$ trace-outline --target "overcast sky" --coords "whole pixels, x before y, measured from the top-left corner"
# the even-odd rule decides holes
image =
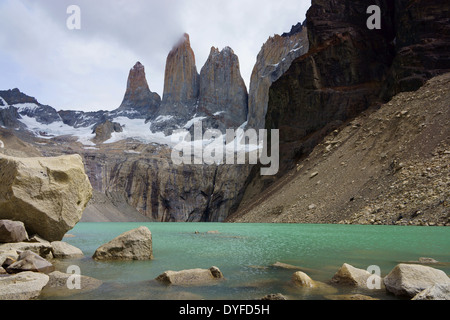
[[[185,31],[190,35],[191,45],[196,56],[196,64],[199,73],[207,58],[212,45],[221,49],[229,45],[239,57],[242,75],[248,87],[250,76],[259,50],[268,37],[289,31],[292,25],[304,21],[306,12],[310,5],[311,0],[94,0],[0,0],[0,90],[18,88],[23,92],[37,98],[39,102],[50,105],[57,109],[88,110],[111,110],[117,108],[122,101],[130,68],[139,60],[145,67],[147,80],[151,90],[162,96],[166,56]],[[68,30],[66,22],[69,16],[66,9],[71,5],[78,5],[81,10],[81,30]]]

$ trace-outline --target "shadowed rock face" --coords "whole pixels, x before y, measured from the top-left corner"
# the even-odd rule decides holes
[[[248,128],[259,129],[265,127],[265,119],[269,97],[269,89],[273,82],[280,78],[284,74],[291,64],[293,60],[304,54],[308,51],[309,46],[306,27],[299,24],[292,28],[291,32],[285,33],[281,36],[277,35],[270,37],[262,47],[257,57],[257,61],[252,72],[249,91],[248,110]]]
[[[355,116],[377,102],[387,73],[394,57],[393,46],[394,32],[390,13],[392,9],[390,5],[382,3],[380,9],[384,12],[381,31],[368,29],[366,23],[368,16],[365,11],[372,3],[368,1],[313,1],[307,15],[308,36],[310,45],[308,53],[294,60],[287,72],[272,85],[269,95],[269,104],[266,120],[266,127],[270,129],[280,128],[280,154],[282,171],[292,166],[295,160],[308,154],[312,149],[324,136],[348,119]]]
[[[190,45],[190,41],[188,33],[184,35],[178,44],[172,49],[167,58],[166,64],[164,85],[164,89],[161,114],[174,114],[172,113],[184,114],[187,112],[192,111],[191,108],[197,101],[199,90],[199,75],[196,66],[194,53]],[[181,107],[186,105],[186,108]]]
[[[114,154],[85,156],[86,170],[90,177],[94,188],[100,192],[105,193],[111,198],[117,198],[118,202],[126,202],[143,215],[155,221],[174,222],[224,221],[232,210],[236,208],[241,198],[245,185],[245,181],[252,167],[245,165],[230,166],[226,165],[217,166],[209,165],[185,165],[177,166],[172,163],[169,155],[165,157],[166,152],[170,154],[170,150],[161,149],[152,151],[150,145],[138,155],[118,153]]]
[[[397,0],[393,12],[395,19],[395,50],[396,54],[392,66],[391,71],[388,75],[385,87],[383,91],[383,97],[387,99],[400,92],[411,91],[415,91],[425,83],[428,79],[447,72],[450,70],[450,55],[448,54],[450,43],[450,2],[446,1],[432,0],[421,0],[417,1]]]
[[[366,9],[373,4],[370,0],[360,1],[328,1],[318,0],[313,2],[307,14],[308,35],[310,46],[308,53],[296,59],[288,70],[271,88],[266,123],[267,128],[279,128],[280,132],[282,168],[291,168],[293,159],[298,159],[310,152],[323,136],[370,106],[377,105],[401,91],[409,91],[418,89],[426,79],[450,69],[448,53],[449,37],[449,18],[450,4],[437,1],[380,1],[379,5],[382,13],[381,30],[368,30]]]
[[[135,112],[141,116],[150,117],[157,112],[161,102],[160,96],[156,93],[150,91],[146,78],[144,66],[138,61],[130,71],[127,83],[127,89],[122,103],[117,111],[128,111],[127,115],[131,115]]]
[[[221,121],[225,128],[237,128],[246,121],[247,115],[247,104],[248,96],[246,87],[240,73],[239,60],[231,48],[226,47],[221,51],[212,46],[208,59],[202,69],[200,75],[199,111],[204,113],[208,116],[216,116],[221,118]]]

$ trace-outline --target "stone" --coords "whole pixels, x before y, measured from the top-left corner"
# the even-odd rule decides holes
[[[19,255],[16,250],[0,250],[0,266],[3,266],[6,261],[10,261],[12,260],[16,262],[19,257]]]
[[[223,275],[217,267],[212,267],[209,269],[202,269],[198,268],[178,271],[173,271],[169,270],[160,275],[155,279],[158,281],[170,285],[190,286],[199,285],[203,285],[215,283],[218,280],[223,279]]]
[[[296,270],[303,269],[301,267],[284,263],[278,261],[271,265],[271,267],[286,269],[298,269]]]
[[[331,300],[379,300],[381,299],[371,297],[366,295],[358,294],[344,294],[342,295],[326,295],[325,298]]]
[[[439,261],[436,260],[432,258],[426,257],[420,257],[418,260],[419,263],[424,264],[439,264]]]
[[[73,274],[64,273],[59,271],[55,271],[48,274],[49,280],[46,286],[44,287],[43,294],[48,295],[53,295],[57,297],[62,297],[80,293],[84,293],[95,290],[100,287],[103,283],[103,281],[93,278],[88,276],[80,275],[79,282],[80,288],[69,289],[68,284],[75,285],[75,281],[73,279]]]
[[[42,290],[49,280],[49,276],[45,274],[41,273],[31,272],[30,271],[4,277],[0,277],[0,300],[29,300],[37,298],[40,294]]]
[[[367,288],[367,282],[368,278],[372,276],[377,277],[377,276],[370,273],[367,270],[356,268],[346,263],[344,263],[340,269],[336,273],[333,277],[331,281],[334,283],[353,286],[364,288]],[[380,278],[380,284],[382,282]]]
[[[17,259],[10,256],[9,256],[5,258],[2,264],[2,266],[3,268],[7,268],[14,263],[17,262]]]
[[[430,288],[436,284],[445,285],[450,284],[450,278],[441,270],[427,266],[406,264],[398,264],[384,279],[386,290],[399,296],[404,296],[413,297],[420,292]]]
[[[314,281],[305,273],[300,271],[298,271],[294,273],[292,277],[292,281],[297,285],[298,285],[302,287],[307,287],[311,288],[316,287],[316,285]]]
[[[412,299],[413,300],[450,300],[450,284],[446,283],[448,284],[436,284],[431,287],[424,290],[415,295]]]
[[[40,235],[33,235],[33,236],[29,238],[28,242],[37,243],[41,243],[50,244],[50,242],[40,237],[38,236]]]
[[[314,172],[312,173],[311,173],[310,177],[311,179],[315,177],[319,174],[318,172]]]
[[[80,155],[69,155],[54,157],[21,158],[11,157],[0,154],[0,178],[2,182],[0,186],[0,218],[22,221],[29,234],[37,234],[49,241],[60,241],[66,232],[74,227],[81,218],[83,212],[92,195],[92,187],[84,170],[84,165]]]
[[[263,300],[287,300],[287,298],[283,295],[280,293],[276,293],[278,294],[269,294],[265,296],[262,298],[260,299]]]
[[[19,221],[4,220],[0,220],[0,243],[5,243],[20,242],[28,240],[28,235],[23,222]]]
[[[152,236],[150,230],[146,227],[143,226],[126,232],[120,235],[109,242],[99,247],[95,252],[93,256],[94,260],[148,260],[153,258],[152,243]]]
[[[2,267],[0,265],[0,275],[2,275],[7,274],[6,270]]]
[[[17,252],[29,250],[39,255],[40,256],[45,259],[52,259],[53,257],[51,244],[48,242],[36,243],[24,242],[20,242],[18,243],[11,243],[0,245],[0,252],[5,251],[13,251]]]
[[[6,270],[9,273],[18,273],[27,271],[38,272],[47,274],[54,271],[55,267],[51,263],[35,253],[31,251],[27,250],[19,254],[19,258],[17,262],[15,262],[7,267]]]
[[[84,256],[83,252],[78,248],[67,243],[62,241],[53,241],[55,242],[51,242],[52,250],[52,251],[54,258],[79,258]]]

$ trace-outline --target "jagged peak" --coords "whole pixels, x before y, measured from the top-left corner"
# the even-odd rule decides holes
[[[212,46],[210,52],[210,56],[217,55],[222,55],[229,54],[233,55],[235,54],[232,48],[228,46],[225,47],[221,50],[220,50],[216,47]]]
[[[140,63],[142,62],[137,61],[135,65],[133,66],[132,70],[141,70],[146,68]]]
[[[298,24],[292,26],[290,32],[284,33],[280,36],[285,37],[289,37],[295,34],[299,33],[303,31],[304,24],[305,22],[303,24],[300,22],[296,23]]]
[[[190,47],[190,37],[188,33],[184,33],[176,43],[173,47],[171,51],[171,52],[175,51],[181,47],[183,46],[191,48]]]

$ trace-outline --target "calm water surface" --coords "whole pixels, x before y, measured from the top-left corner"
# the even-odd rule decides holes
[[[104,284],[95,291],[64,297],[44,295],[43,299],[185,299],[258,299],[269,293],[281,293],[292,299],[321,299],[330,294],[360,293],[383,299],[397,299],[383,290],[377,291],[337,287],[327,287],[320,289],[298,288],[291,283],[291,275],[296,271],[269,267],[277,261],[301,267],[314,280],[328,282],[343,263],[348,263],[356,267],[366,269],[371,265],[379,265],[383,277],[399,262],[416,260],[420,257],[430,257],[443,262],[450,262],[450,228],[435,227],[373,226],[341,225],[267,224],[182,223],[79,223],[70,233],[75,236],[63,240],[81,249],[86,256],[81,259],[64,261],[57,264],[57,269],[64,271],[69,265],[78,264],[82,274],[102,280]],[[91,258],[96,248],[124,232],[142,226],[146,226],[152,231],[154,259],[150,261],[98,262]],[[196,287],[180,287],[160,285],[153,279],[165,271],[207,267],[218,266],[227,279],[215,285]],[[450,274],[450,264],[444,264],[437,267]],[[207,231],[219,231],[215,234],[207,234]]]

